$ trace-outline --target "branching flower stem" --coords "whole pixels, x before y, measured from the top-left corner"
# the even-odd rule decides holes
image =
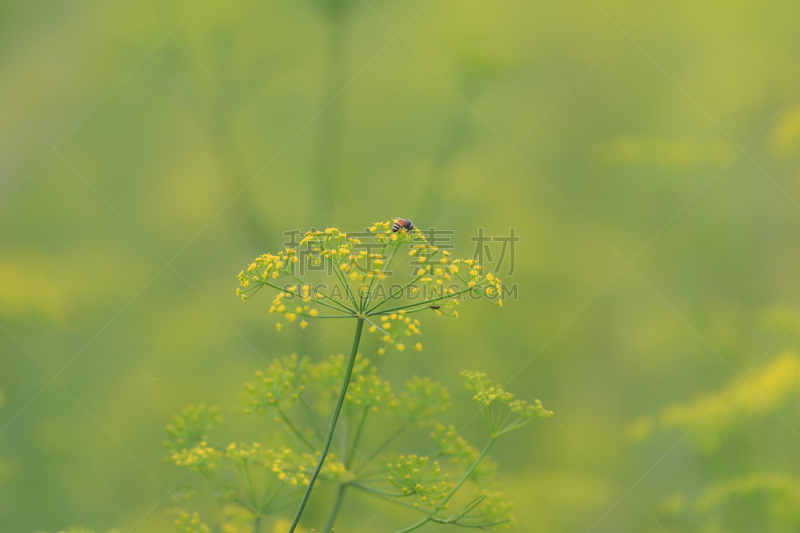
[[[339,311],[344,311],[352,314],[352,309],[332,298],[317,288],[309,284],[310,290],[315,293],[322,295],[325,299],[329,300],[334,304],[339,307]],[[294,275],[290,276],[301,285],[305,284],[306,282]],[[323,303],[320,299],[316,299],[317,302],[323,304]]]
[[[378,283],[373,290],[374,279],[379,276],[373,276],[369,287],[367,297],[363,304],[361,308],[362,312],[366,309],[373,300],[374,296],[381,284],[382,280],[381,278],[378,278]],[[385,271],[387,271],[393,260],[399,248],[395,247],[392,252],[387,261],[383,269]]]
[[[377,276],[373,276],[370,282],[367,292],[368,297],[366,303],[364,301],[365,296],[362,292],[361,297],[360,306],[359,308],[363,311],[367,306],[371,300],[372,290],[376,277]],[[383,247],[380,254],[383,255],[389,243],[383,245]],[[392,258],[395,257],[393,253]],[[396,252],[396,248],[394,251]]]
[[[443,296],[429,299],[423,301],[396,307],[384,310],[378,313],[374,313],[371,311],[366,314],[370,316],[387,314],[401,310],[421,306],[423,306],[466,293],[474,289],[474,287],[470,288],[464,289]],[[478,287],[479,285],[474,286]]]
[[[423,272],[413,279],[406,284],[406,285],[399,289],[394,290],[389,296],[382,300],[367,311],[368,314],[370,314],[387,302],[392,300],[397,295],[401,294],[413,284],[420,280],[421,278],[425,276],[425,273]]]
[[[347,317],[351,317],[355,316],[352,311],[352,310],[346,307],[331,299],[335,303],[341,307],[337,307],[318,299],[317,298],[316,303],[332,309],[338,312],[342,312],[344,310],[350,313]],[[264,282],[264,285],[274,288],[282,292],[285,290],[280,287],[268,282]],[[325,297],[329,299],[331,298],[327,297]]]
[[[315,469],[310,479],[288,533],[293,533],[298,524],[311,493],[316,480],[322,468],[332,440],[340,412],[346,396],[347,389],[351,379],[354,365],[362,333],[364,321],[364,317],[359,317],[357,321],[356,330],[350,356],[343,381],[335,408],[331,418],[330,425]]]
[[[344,464],[346,469],[350,471],[355,456],[355,452],[359,442],[369,411],[369,407],[365,406],[363,410],[361,418],[354,437],[347,450],[347,458]],[[348,485],[342,482],[338,488],[335,500],[325,524],[323,531],[328,532],[332,531],[334,523],[343,502],[346,490]]]
[[[294,425],[282,409],[278,408],[277,407],[277,411],[280,417],[290,430],[304,446],[313,452],[314,451],[314,447],[302,434]]]

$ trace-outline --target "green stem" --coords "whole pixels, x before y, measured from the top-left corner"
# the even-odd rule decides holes
[[[298,524],[311,493],[312,489],[323,465],[330,446],[341,409],[345,399],[346,393],[351,377],[363,329],[364,319],[359,317],[349,360],[335,409],[331,418],[329,429],[320,455],[315,469],[311,477],[288,533],[293,533]]]
[[[365,405],[355,436],[346,451],[346,455],[345,469],[350,470],[354,458],[354,454],[362,433],[368,413],[369,407]],[[336,498],[334,504],[323,528],[323,532],[331,532],[340,508],[343,502],[347,487],[347,484],[340,484],[338,489]],[[349,404],[348,406],[348,414],[349,412]]]
[[[348,448],[347,459],[345,465],[349,471],[355,456],[355,452],[361,436],[366,420],[369,410],[369,406],[365,406],[355,435],[352,442]]]
[[[301,396],[300,399],[306,416],[306,420],[308,424],[313,430],[315,435],[320,441],[324,441],[324,436],[318,428],[316,423],[318,414],[315,409],[313,412],[312,409],[313,409],[305,398]]]
[[[333,526],[343,502],[346,490],[346,484],[340,484],[337,493],[337,495],[332,508],[322,531],[325,533],[329,533],[333,531]]]
[[[314,452],[314,447],[302,434],[292,423],[282,409],[278,408],[277,411],[280,417],[289,428],[294,435],[311,451]]]

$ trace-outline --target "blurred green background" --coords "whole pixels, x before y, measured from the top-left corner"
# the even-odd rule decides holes
[[[800,178],[800,43],[798,2],[583,1],[541,2],[299,0],[290,2],[32,0],[0,3],[0,392],[0,532],[53,531],[80,524],[96,528],[158,532],[172,531],[172,518],[161,499],[185,472],[163,461],[164,424],[187,403],[205,401],[230,412],[245,381],[269,359],[295,352],[316,359],[348,350],[352,330],[327,321],[276,333],[265,298],[244,304],[235,296],[236,274],[258,254],[280,249],[285,230],[334,225],[350,231],[400,214],[422,227],[455,230],[456,256],[471,256],[479,226],[489,235],[519,234],[514,274],[505,281],[519,285],[519,299],[503,307],[463,306],[459,325],[447,319],[425,322],[425,351],[387,355],[382,372],[398,384],[416,372],[448,385],[456,405],[448,420],[462,428],[476,412],[457,375],[464,367],[486,372],[523,398],[539,397],[557,416],[530,426],[494,449],[504,492],[516,502],[517,532],[798,531],[800,499],[798,334]],[[350,498],[341,531],[388,532],[398,528],[391,513],[373,520],[379,504]],[[464,428],[466,436],[482,433],[476,419]]]

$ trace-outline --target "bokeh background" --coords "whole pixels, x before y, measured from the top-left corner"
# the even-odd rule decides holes
[[[352,332],[331,322],[276,332],[264,301],[241,302],[234,294],[237,274],[255,255],[280,248],[285,230],[334,225],[353,230],[400,214],[422,227],[455,230],[456,255],[471,256],[479,226],[489,235],[519,234],[513,275],[499,274],[518,285],[519,298],[503,307],[463,306],[460,321],[428,320],[424,352],[391,353],[381,365],[397,385],[416,372],[447,384],[456,404],[448,420],[472,436],[482,430],[458,373],[465,367],[486,372],[523,398],[539,397],[557,416],[528,427],[496,448],[502,490],[516,502],[517,532],[787,532],[800,530],[800,446],[798,332],[800,179],[800,3],[782,0],[764,2],[591,0],[585,1],[301,0],[285,2],[33,0],[0,3],[0,531],[7,532],[57,531],[73,525],[124,530],[173,531],[163,492],[185,474],[163,459],[164,425],[185,405],[203,400],[230,413],[244,382],[269,359],[295,352],[317,359],[348,350]],[[377,515],[379,503],[354,497],[346,505],[342,531],[387,532],[397,529],[394,514]]]

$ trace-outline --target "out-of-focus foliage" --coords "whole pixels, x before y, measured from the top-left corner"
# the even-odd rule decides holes
[[[680,531],[703,533],[732,533],[758,531],[774,533],[788,533],[800,529],[800,472],[789,466],[793,453],[791,440],[785,448],[769,441],[770,429],[776,422],[784,432],[799,438],[792,424],[800,410],[800,359],[793,349],[771,358],[739,376],[730,385],[683,405],[669,405],[655,418],[643,416],[632,423],[628,433],[637,440],[657,435],[659,431],[677,430],[683,434],[676,443],[678,447],[690,433],[693,437],[684,441],[698,450],[697,458],[707,469],[692,486],[686,486],[663,499],[659,510],[665,522]],[[796,325],[796,310],[784,308],[766,311],[767,323],[782,324],[787,317]],[[761,441],[766,434],[769,445],[744,445],[749,441]]]
[[[532,2],[322,1],[222,3],[214,0],[53,2],[12,0],[0,3],[0,383],[7,402],[0,410],[0,532],[60,531],[74,523],[94,529],[171,533],[176,514],[166,512],[187,471],[163,460],[164,423],[188,404],[230,405],[230,395],[276,356],[295,352],[316,365],[349,346],[353,333],[337,321],[276,332],[269,298],[241,303],[231,292],[231,274],[265,251],[283,249],[285,228],[369,227],[373,221],[408,216],[418,228],[450,230],[462,256],[471,258],[479,228],[491,237],[519,236],[511,274],[508,250],[496,275],[518,286],[518,299],[508,299],[501,314],[492,306],[459,307],[459,322],[444,318],[422,325],[424,351],[387,349],[379,373],[397,394],[409,375],[428,376],[450,389],[448,422],[469,442],[478,442],[482,416],[456,376],[465,368],[481,369],[524,401],[533,391],[559,416],[541,423],[548,431],[521,431],[492,451],[503,492],[515,501],[516,531],[662,531],[653,520],[678,531],[726,530],[760,533],[784,524],[767,504],[742,504],[743,499],[786,500],[761,487],[748,497],[734,491],[703,510],[695,506],[711,488],[762,475],[798,480],[797,452],[799,426],[796,390],[776,387],[772,412],[737,379],[741,376],[766,399],[771,393],[758,379],[797,349],[800,254],[800,70],[800,3],[784,0],[767,3],[677,0]],[[403,511],[376,499],[372,505],[346,500],[337,530],[389,533]],[[218,433],[235,443],[267,442],[268,425],[237,424],[243,415],[222,410]],[[398,440],[399,449],[425,456],[435,425]],[[336,494],[322,489],[309,504],[308,519],[317,524]],[[688,513],[673,519],[660,512],[674,494],[682,495]],[[728,391],[728,396],[704,419],[694,407]],[[498,266],[502,243],[490,240],[490,272]],[[660,414],[677,405],[684,417],[668,426]],[[190,503],[216,505],[214,497],[199,491]],[[388,437],[394,429],[388,418],[373,430]],[[752,521],[725,516],[723,509],[747,512]]]
[[[733,384],[723,390],[710,393],[691,403],[683,405],[669,405],[658,415],[657,424],[666,428],[676,428],[687,431],[704,422],[701,426],[692,432],[692,437],[704,452],[712,453],[718,450],[727,433],[739,429],[751,419],[766,417],[787,404],[800,409],[800,359],[795,352],[791,351],[776,357],[766,363],[755,373],[737,378]],[[633,422],[628,432],[636,439],[644,438],[654,426],[654,421],[649,417],[641,417]]]

